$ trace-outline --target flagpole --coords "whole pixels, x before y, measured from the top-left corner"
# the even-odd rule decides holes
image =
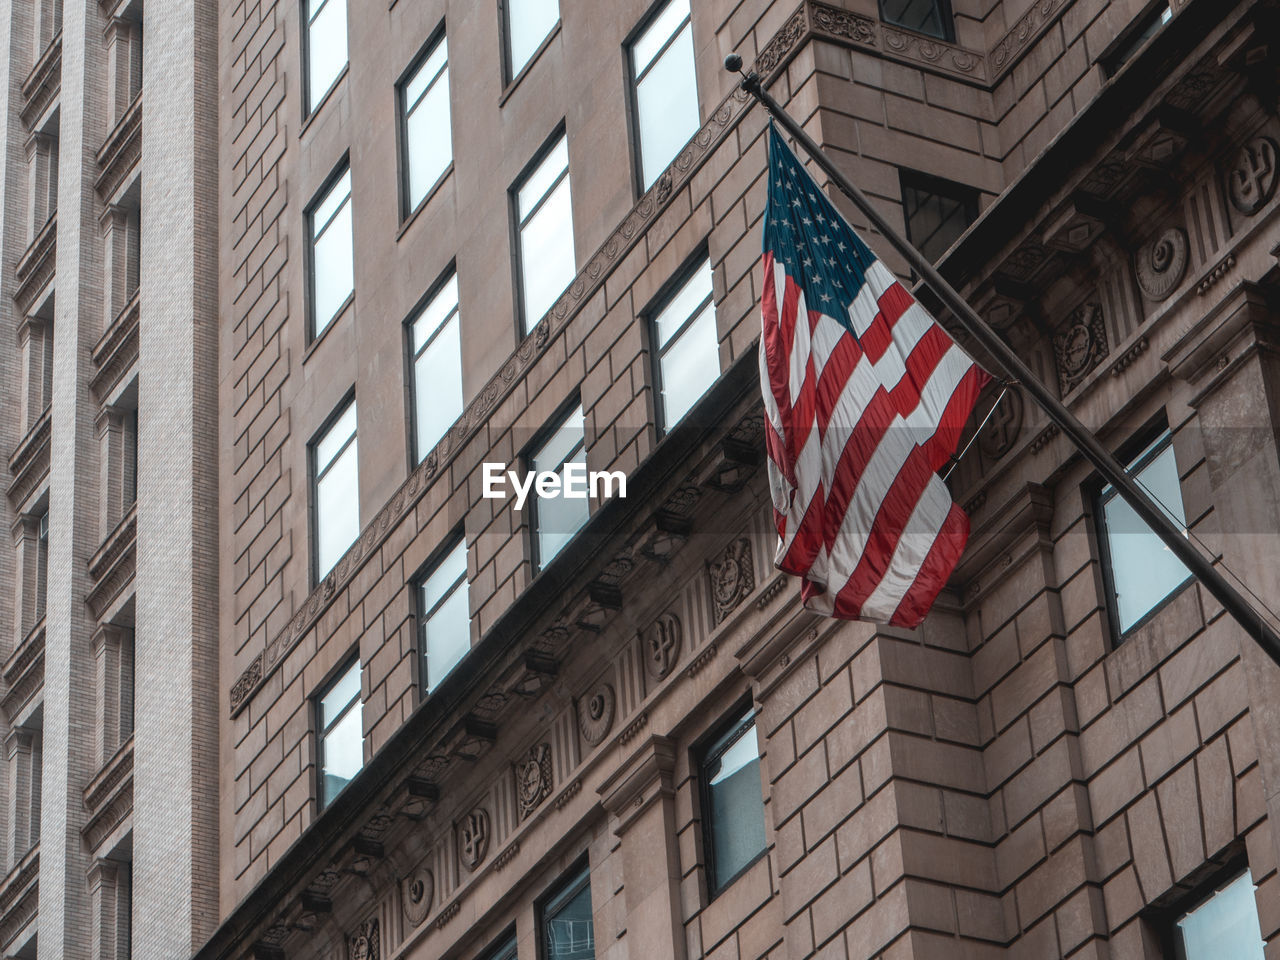
[[[904,259],[942,301],[962,327],[991,354],[1005,377],[1021,383],[1025,389],[1143,521],[1274,661],[1280,666],[1280,637],[1254,608],[1190,542],[1188,538],[1144,492],[1111,453],[1078,418],[1074,416],[994,330],[987,325],[960,294],[937,272],[933,265],[880,214],[856,185],[838,169],[804,130],[763,87],[760,77],[754,72],[744,75],[740,86],[764,106],[774,119],[790,134],[868,219],[871,224]],[[736,54],[724,58],[727,71],[742,72],[742,58]]]

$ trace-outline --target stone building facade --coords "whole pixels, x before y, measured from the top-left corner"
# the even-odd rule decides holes
[[[142,0],[7,0],[0,8],[0,103],[4,134],[0,158],[0,380],[4,526],[13,532],[13,547],[1,551],[0,697],[5,753],[0,769],[0,956],[116,959],[188,955],[214,931],[218,918],[217,750],[216,345],[216,11],[197,3],[143,4]]]
[[[1193,582],[1171,582],[1139,532],[1125,534],[1107,492],[1051,425],[1014,391],[950,479],[974,523],[969,550],[928,621],[916,632],[816,619],[799,608],[795,585],[774,571],[756,367],[765,120],[720,65],[738,52],[828,152],[916,239],[1089,426],[1137,465],[1165,464],[1188,531],[1265,600],[1275,596],[1280,459],[1274,423],[1277,194],[1275,5],[1259,0],[953,0],[949,3],[694,0],[686,40],[691,72],[677,88],[697,99],[697,121],[658,173],[641,77],[661,57],[644,46],[671,4],[561,2],[556,20],[525,4],[395,0],[387,6],[224,0],[219,6],[220,468],[219,925],[197,958],[338,958],[1057,957],[1143,960],[1197,954],[1193,931],[1228,901],[1250,957],[1280,930],[1280,880],[1270,814],[1278,803],[1277,669]],[[627,473],[627,497],[593,497],[579,527],[485,496],[484,463],[540,465],[581,413],[586,467]],[[702,273],[709,266],[715,347],[675,380],[662,320]],[[444,330],[457,337],[460,407],[437,436],[422,429],[454,396],[442,368],[418,366]],[[440,676],[436,629],[452,597],[466,598],[461,663]],[[665,420],[677,388],[713,364],[717,376],[678,423]],[[448,156],[424,150],[416,116],[448,123]],[[760,790],[729,789],[730,754]],[[536,233],[545,210],[561,210],[558,230]],[[678,97],[659,114],[676,125]]]

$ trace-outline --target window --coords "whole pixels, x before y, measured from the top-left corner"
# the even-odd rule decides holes
[[[518,955],[517,942],[514,933],[506,937],[500,942],[488,953],[484,955],[484,960],[518,960]]]
[[[591,903],[589,871],[584,865],[578,872],[563,883],[557,891],[550,896],[541,908],[539,926],[542,945],[541,960],[594,960],[594,934]]]
[[[522,333],[527,333],[543,316],[575,276],[575,264],[567,141],[562,133],[554,144],[515,188],[516,210],[518,219]]]
[[[358,660],[354,660],[343,669],[321,694],[318,703],[320,737],[317,764],[320,776],[320,808],[327,807],[363,766],[361,691],[361,668]]]
[[[1178,960],[1212,960],[1229,957],[1233,960],[1264,960],[1264,951],[1251,873],[1246,869],[1176,920],[1173,926],[1173,936]]]
[[[351,179],[349,167],[332,183],[312,206],[308,215],[308,231],[311,256],[311,291],[312,337],[318,337],[341,310],[354,291],[352,218],[351,207]]]
[[[426,692],[433,690],[470,649],[470,625],[466,543],[460,539],[434,566],[419,584],[418,607],[420,614],[420,654],[422,658],[422,684]]]
[[[306,70],[306,107],[308,115],[315,110],[335,83],[347,64],[347,0],[303,0],[305,23]]]
[[[765,851],[764,816],[755,718],[748,705],[706,746],[700,766],[700,789],[704,822],[703,834],[708,866],[708,887],[713,895],[724,889]]]
[[[669,0],[654,17],[630,46],[630,57],[634,95],[635,122],[640,152],[642,189],[648,189],[698,129],[700,123],[689,0]]]
[[[34,602],[35,623],[40,621],[46,615],[47,595],[47,582],[49,539],[49,513],[47,509],[38,518],[36,549],[36,572]]]
[[[703,261],[692,272],[653,320],[659,391],[659,423],[667,430],[681,419],[719,375],[718,342],[713,298],[712,269],[709,261]]]
[[[504,5],[508,81],[514,79],[535,54],[559,21],[558,0],[505,0]]]
[[[447,39],[442,35],[420,61],[399,88],[406,200],[405,215],[413,211],[427,196],[444,174],[452,160]]]
[[[977,217],[977,192],[971,188],[939,178],[904,170],[900,172],[905,221],[908,238],[929,262],[936,263]]]
[[[316,575],[318,580],[324,577],[355,540],[359,533],[358,466],[356,431],[357,421],[356,404],[352,400],[313,445],[315,487],[313,492]]]
[[[530,458],[530,470],[554,472],[561,474],[561,489],[556,495],[531,497],[527,508],[533,509],[533,529],[535,533],[536,567],[540,569],[550,562],[588,519],[589,509],[586,496],[564,496],[565,466],[570,463],[582,464],[585,472],[584,417],[580,403],[561,421],[552,434]]]
[[[954,38],[954,25],[948,0],[880,0],[880,16],[883,21],[951,42]]]
[[[452,272],[410,322],[410,341],[412,356],[413,411],[416,457],[419,462],[431,451],[463,411],[463,395],[457,277]]]
[[[1099,509],[1104,536],[1104,563],[1115,621],[1120,635],[1128,632],[1189,579],[1189,572],[1157,535],[1146,525],[1109,484],[1099,494]],[[1166,431],[1127,464],[1126,468],[1177,526],[1186,526],[1177,468],[1170,433]]]
[[[1116,50],[1106,57],[1106,71],[1108,76],[1114,75],[1138,50],[1166,24],[1172,19],[1172,11],[1168,2],[1159,4],[1140,20],[1129,36],[1122,40]]]

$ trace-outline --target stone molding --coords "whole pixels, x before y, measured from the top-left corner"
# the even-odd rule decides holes
[[[21,505],[43,482],[50,472],[51,410],[47,406],[39,419],[9,458],[9,469],[12,480],[7,492],[13,505]]]
[[[972,532],[965,552],[950,578],[951,583],[967,587],[964,598],[967,603],[973,601],[981,590],[988,570],[1001,561],[1027,532],[1033,530],[1046,539],[1053,512],[1053,492],[1039,483],[1027,482],[1011,494],[984,516],[981,524]]]
[[[108,202],[120,187],[127,182],[139,165],[142,147],[142,97],[139,92],[111,132],[98,152],[96,159],[102,170],[95,182],[95,188],[101,197]]]
[[[613,829],[615,835],[622,836],[634,821],[658,799],[674,797],[673,776],[676,754],[674,742],[669,738],[654,734],[638,746],[629,758],[597,787],[602,806],[618,820]]]
[[[0,886],[0,949],[7,949],[14,937],[26,927],[36,915],[38,907],[39,858],[39,845],[37,842],[23,857],[16,867],[11,870]]]
[[[21,314],[29,314],[52,279],[56,268],[57,217],[55,212],[42,227],[20,260],[16,268],[17,286],[13,296]]]
[[[1162,356],[1170,375],[1198,389],[1189,402],[1194,408],[1219,383],[1234,365],[1260,343],[1280,344],[1280,333],[1274,320],[1274,304],[1263,289],[1250,282],[1242,282],[1225,293],[1221,300],[1188,328]]]
[[[100,401],[107,397],[124,378],[139,357],[140,296],[137,291],[92,348],[91,357],[98,370],[91,376],[89,384],[92,394]]]
[[[124,591],[133,578],[136,565],[136,503],[121,520],[89,562],[89,575],[94,584],[85,599],[95,617],[99,618]]]
[[[21,716],[43,687],[44,675],[45,621],[43,617],[13,652],[5,663],[3,669],[3,678],[7,689],[0,699],[0,710],[12,726]]]
[[[118,793],[126,778],[131,778],[134,764],[134,740],[132,735],[103,766],[83,791],[85,807],[91,817],[97,813]]]
[[[25,103],[21,112],[21,119],[28,129],[34,128],[50,106],[59,97],[61,84],[62,46],[62,36],[60,31],[41,55],[23,84],[22,91]]]

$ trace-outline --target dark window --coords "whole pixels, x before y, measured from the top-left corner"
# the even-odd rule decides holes
[[[689,0],[669,0],[656,13],[629,47],[636,129],[641,163],[641,187],[648,189],[698,129],[700,123]]]
[[[470,650],[470,625],[466,543],[461,539],[444,554],[421,580],[418,587],[418,608],[420,612],[420,647],[422,683],[425,692],[432,691]]]
[[[328,806],[338,794],[363,767],[363,747],[361,689],[361,668],[358,660],[354,660],[343,669],[320,694],[317,700],[319,743],[317,763],[320,779],[319,801],[321,808]]]
[[[1150,39],[1167,23],[1173,18],[1170,4],[1162,2],[1141,19],[1130,34],[1124,38],[1116,50],[1105,58],[1107,76],[1113,75]]]
[[[708,259],[696,266],[653,318],[653,340],[656,353],[659,394],[659,422],[663,429],[668,429],[681,419],[719,376],[720,371],[711,266]]]
[[[463,411],[463,392],[457,276],[451,272],[447,279],[427,300],[410,322],[409,337],[412,361],[413,413],[416,455],[419,462],[432,450]]]
[[[708,864],[708,886],[713,895],[725,888],[764,852],[766,844],[756,723],[750,707],[736,715],[707,745],[700,766],[700,786],[704,820],[703,832]]]
[[[559,21],[558,0],[503,0],[505,27],[507,74],[508,79],[515,78],[538,50]]]
[[[46,509],[40,516],[38,522],[36,551],[36,577],[34,607],[35,615],[34,619],[36,623],[45,616],[47,600],[47,583],[49,536],[49,513]]]
[[[1104,568],[1117,630],[1122,635],[1139,623],[1189,580],[1189,572],[1168,547],[1137,515],[1109,484],[1101,490],[1098,501],[1105,561]],[[1171,434],[1167,430],[1126,464],[1126,469],[1178,527],[1185,528],[1185,516]]]
[[[1177,918],[1173,925],[1172,935],[1178,960],[1219,960],[1224,957],[1233,960],[1264,960],[1264,948],[1251,873],[1246,869],[1218,887],[1207,897]]]
[[[307,113],[312,112],[325,97],[347,65],[347,0],[303,0],[306,56]]]
[[[448,59],[447,40],[442,35],[421,59],[399,88],[402,131],[404,181],[406,193],[406,213],[411,212],[426,198],[452,162]]]
[[[883,21],[951,42],[954,38],[954,25],[949,0],[880,0],[880,16]]]
[[[513,932],[501,940],[484,956],[484,960],[518,960],[518,953],[516,937]]]
[[[351,200],[351,175],[348,167],[330,184],[311,206],[306,217],[310,249],[310,280],[312,336],[316,337],[327,328],[354,292],[352,205]]]
[[[939,178],[908,171],[900,171],[905,221],[908,238],[930,263],[936,263],[946,251],[976,219],[978,211],[977,190]]]
[[[527,333],[543,316],[573,279],[576,271],[574,245],[567,137],[563,133],[513,189],[518,228],[522,333]]]
[[[532,491],[524,509],[532,509],[537,569],[545,567],[572,538],[589,517],[589,505],[585,493],[581,496],[566,494],[566,481],[570,474],[566,464],[579,464],[583,466],[574,474],[573,487],[585,490],[586,483],[583,409],[580,403],[562,419],[551,434],[529,458],[530,470],[560,474],[559,491],[549,496],[538,496]]]
[[[542,953],[540,960],[594,960],[595,954],[589,871],[585,866],[562,884],[558,890],[550,896],[541,908],[539,924]]]

